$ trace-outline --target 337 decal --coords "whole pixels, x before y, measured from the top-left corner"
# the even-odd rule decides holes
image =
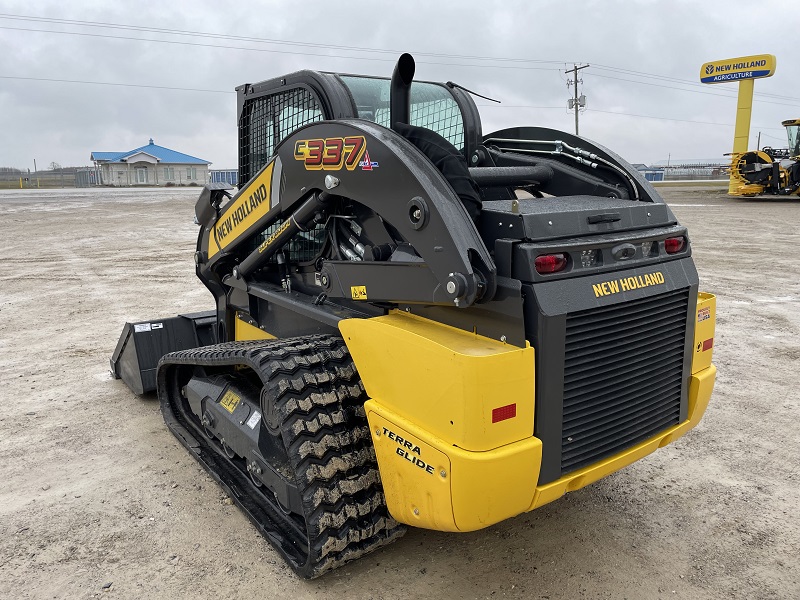
[[[334,138],[299,140],[295,143],[294,154],[295,159],[303,161],[306,170],[326,170],[337,171],[343,168],[352,171],[361,164],[366,150],[366,139],[362,136],[351,136],[342,138]]]

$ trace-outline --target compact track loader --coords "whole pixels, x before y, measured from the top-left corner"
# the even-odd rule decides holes
[[[478,111],[468,92],[456,84],[413,82],[414,60],[403,54],[391,79],[306,71],[238,88],[240,189],[235,193],[218,184],[204,188],[195,208],[200,232],[194,257],[197,274],[214,297],[215,311],[126,324],[112,360],[112,370],[138,394],[157,389],[166,423],[178,439],[228,493],[300,576],[312,578],[400,537],[408,525],[452,532],[477,530],[538,507],[608,475],[680,437],[699,422],[713,389],[714,296],[700,293],[688,235],[650,184],[616,154],[583,138],[545,128],[517,127],[483,135]]]

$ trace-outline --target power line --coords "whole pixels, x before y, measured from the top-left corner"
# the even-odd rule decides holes
[[[79,80],[74,80],[50,78],[44,78],[0,75],[0,79],[24,80],[33,81],[68,83],[97,85],[114,86],[137,88],[143,88],[182,91],[220,93],[232,94],[236,92],[231,90],[221,90],[190,88],[176,87],[141,84],[134,84],[111,82],[106,82]]]
[[[192,88],[111,82],[30,77],[0,75],[0,79],[48,82],[82,84],[165,90],[233,94],[235,91],[196,88]],[[689,123],[733,127],[733,124],[671,118],[603,110],[586,108],[589,111],[620,116]],[[493,108],[497,109],[510,108],[520,108],[542,110],[563,110],[562,106],[507,105],[488,104],[476,104],[482,108]],[[780,131],[784,128],[764,127],[753,125],[754,128]]]
[[[272,39],[197,31],[191,31],[168,28],[160,28],[125,24],[54,18],[25,15],[16,15],[0,13],[0,18],[4,19],[51,23],[75,26],[107,28],[196,37],[208,37],[214,39],[225,39],[261,43],[348,50],[363,52],[372,52],[398,54],[402,50],[363,47]],[[419,56],[490,61],[550,64],[562,64],[564,61],[503,57],[489,57],[483,56],[436,53],[414,52]]]
[[[397,54],[399,50],[379,48],[360,47],[243,36],[204,31],[195,31],[105,22],[0,13],[0,19],[59,24],[70,26],[87,27],[156,33],[168,35],[200,37],[215,39],[243,41],[251,43],[270,44],[376,53]],[[550,64],[564,64],[569,61],[540,60],[515,57],[491,57],[471,55],[417,52],[416,55],[461,60],[473,60],[493,62]],[[595,65],[599,69],[624,74],[635,77],[644,77],[677,83],[694,87],[706,87],[706,84],[673,77],[606,65]],[[311,53],[292,52],[210,44],[188,43],[190,45],[216,48],[258,51],[362,60],[391,60],[362,57]],[[736,92],[728,94],[724,88],[719,89],[719,93],[672,87],[649,82],[644,82],[594,74],[600,77],[682,91],[735,98]],[[4,29],[74,35],[94,36],[81,32],[72,32],[22,28],[0,27]],[[114,38],[133,41],[147,41],[159,43],[180,43],[174,41],[104,35],[95,35],[94,37]],[[787,100],[800,102],[800,98],[756,92],[756,96]],[[420,64],[434,64],[452,66],[466,66],[483,67],[487,65],[428,62],[420,62]],[[533,70],[550,70],[542,67],[527,67]],[[526,67],[495,67],[499,68],[515,68],[526,69]],[[780,103],[771,103],[777,105],[794,106]]]
[[[708,88],[708,84],[701,83],[699,82],[650,73],[643,74],[641,71],[635,71],[627,69],[605,65],[595,65],[598,69],[621,73],[627,75],[652,79],[653,78],[701,88]],[[800,101],[800,98],[788,96],[758,92],[754,95],[779,99]],[[733,89],[722,86],[718,88],[720,92],[726,93],[726,90],[730,90],[730,94],[735,97],[738,93]]]
[[[244,41],[252,43],[264,43],[325,49],[329,48],[356,52],[389,53],[396,54],[398,50],[375,48],[357,47],[252,37],[174,29],[89,21],[20,15],[0,14],[0,19],[5,19],[62,24],[70,26],[97,27],[175,35]],[[286,51],[271,49],[157,39],[66,31],[0,26],[1,29],[49,33],[131,41],[139,41],[185,45],[189,46],[253,51],[321,57],[393,62],[394,58],[382,58]],[[549,61],[532,59],[417,52],[417,55],[463,60],[474,60],[519,63],[562,64],[564,61]],[[735,93],[729,94],[722,89],[718,93],[688,89],[654,83],[614,77],[595,73],[598,77],[686,92],[730,98],[736,98]],[[421,64],[429,64],[462,67],[495,68],[531,70],[555,70],[554,68],[476,64],[445,63],[433,61],[417,61]],[[648,73],[646,77],[693,86],[706,87],[704,84],[667,76]],[[599,69],[626,74],[636,77],[646,76],[639,71],[605,65],[598,65]],[[759,96],[800,101],[800,98],[770,94],[755,93]],[[783,106],[796,106],[789,104],[760,100],[753,101]]]
[[[645,115],[612,111],[607,111],[587,108],[586,110],[590,112],[594,112],[621,116],[643,118],[665,121],[683,122],[687,123],[698,124],[712,125],[730,127],[735,127],[735,124],[703,121],[682,119],[677,119],[665,117],[659,117],[651,115]],[[773,130],[779,130],[782,128],[766,127],[762,127],[754,125],[755,128]]]
[[[129,41],[161,43],[186,46],[237,50],[328,58],[335,58],[384,62],[394,62],[395,58],[383,58],[334,54],[328,54],[236,46],[172,40],[168,40],[78,32],[57,31],[53,30],[0,26],[0,29],[19,31],[50,33],[60,35],[70,35],[106,39],[113,39]],[[557,69],[550,67],[498,65],[463,63],[453,63],[433,61],[417,61],[418,64],[436,65],[454,67],[466,67],[502,69],[556,71]],[[736,98],[730,95],[696,90],[692,90],[648,82],[643,82],[594,73],[594,76],[622,81],[642,85],[646,85],[687,92],[730,98]],[[763,100],[754,100],[754,102],[795,107],[794,105]],[[368,49],[360,49],[352,48],[353,51],[368,51]],[[496,60],[508,61],[514,59],[498,58]],[[441,55],[456,58],[458,55]],[[325,48],[320,45],[316,47]],[[556,61],[546,61],[550,63]]]
[[[323,49],[327,48],[344,49],[356,52],[395,53],[399,51],[384,49],[351,47],[281,40],[272,40],[222,34],[109,23],[17,15],[0,14],[0,18],[64,24],[71,26],[103,27],[175,35],[187,35],[263,43],[280,44]],[[0,26],[0,29],[37,32],[131,41],[162,43],[200,47],[229,49],[330,58],[337,58],[393,62],[395,58],[382,58],[326,54],[191,42],[78,32]],[[12,76],[0,76],[5,79],[112,86],[215,93],[235,93],[228,90],[220,90],[124,83]],[[502,57],[482,57],[466,55],[417,53],[419,55],[445,58],[520,63],[563,64],[562,61],[548,61]],[[650,82],[645,82],[593,73],[597,77],[700,94],[734,98],[735,95],[688,89]],[[419,63],[461,67],[561,71],[552,67],[542,67],[452,63],[418,61]],[[651,119],[701,124],[732,126],[728,124],[615,112],[592,109],[596,112]],[[647,74],[647,77],[688,85],[704,87],[702,84],[661,75]],[[599,69],[642,77],[641,72],[605,65],[596,65]],[[503,105],[490,108],[526,108],[543,110],[558,109],[563,107],[519,105]],[[787,107],[794,105],[762,100],[754,101]],[[771,97],[792,100],[796,98],[767,94],[756,94]],[[761,128],[779,130],[780,128]]]
[[[548,109],[563,110],[564,106],[544,106],[522,105],[512,105],[486,104],[475,104],[482,108],[496,108],[500,109],[511,108],[541,109]]]
[[[157,39],[123,36],[78,32],[61,31],[41,29],[0,26],[4,30],[48,33],[59,35],[69,35],[96,38],[158,43],[186,46],[238,50],[277,54],[282,54],[308,56],[323,58],[341,58],[353,60],[360,60],[384,62],[395,62],[396,58],[384,58],[303,52],[262,48],[257,48],[172,40]],[[416,61],[417,64],[438,65],[453,67],[467,67],[501,69],[541,70],[555,70],[555,67],[509,66],[484,64],[454,63],[431,61]]]
[[[638,81],[594,73],[593,76],[603,78],[622,81],[641,85],[645,85],[693,93],[716,96],[737,100],[737,96],[722,93],[708,92],[697,90],[693,90],[660,84],[649,82]],[[790,104],[777,102],[773,102],[768,100],[754,100],[754,102],[784,106],[797,107],[797,104]]]
[[[788,140],[784,137],[785,138],[780,138],[776,136],[773,136],[762,132],[758,132],[763,136],[786,143],[787,141]],[[757,126],[756,129],[758,129]]]

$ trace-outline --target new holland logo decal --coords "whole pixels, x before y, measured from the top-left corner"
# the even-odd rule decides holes
[[[352,171],[359,167],[363,170],[370,171],[379,166],[377,162],[370,159],[365,138],[361,136],[350,136],[342,138],[324,138],[299,140],[295,143],[294,154],[295,159],[303,162],[306,170],[315,170],[338,171],[343,168]]]
[[[596,297],[600,297],[643,288],[652,286],[665,284],[665,278],[662,272],[656,272],[648,274],[622,278],[591,285]]]

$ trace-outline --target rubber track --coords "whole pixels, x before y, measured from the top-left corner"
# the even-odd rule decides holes
[[[406,530],[388,514],[363,404],[366,399],[364,389],[344,341],[339,336],[317,335],[290,339],[250,342],[231,342],[165,355],[159,364],[158,389],[165,421],[176,436],[230,494],[257,527],[301,577],[313,578],[399,538]],[[269,491],[265,494],[253,485],[240,468],[225,458],[218,447],[203,436],[197,420],[179,396],[179,388],[186,382],[176,379],[180,371],[175,365],[194,365],[219,368],[245,364],[262,379],[262,415],[274,410],[273,419],[280,422],[280,433],[302,498],[304,523],[284,515]],[[272,399],[271,407],[263,400],[266,396]]]

